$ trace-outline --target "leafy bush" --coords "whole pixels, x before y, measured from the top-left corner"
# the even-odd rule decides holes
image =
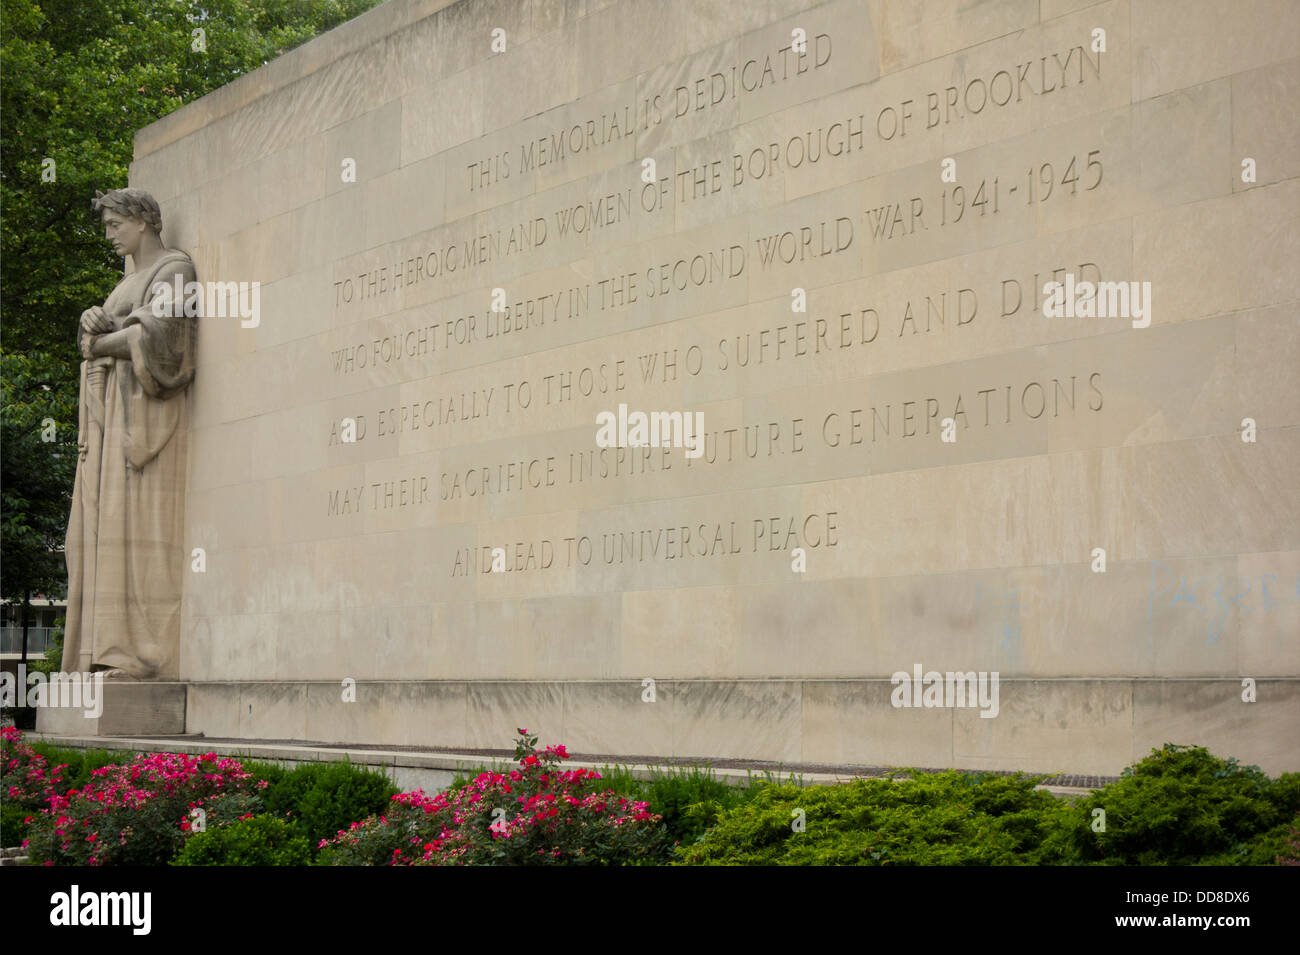
[[[265,764],[249,765],[249,769],[269,784],[261,796],[267,813],[289,820],[313,847],[353,823],[385,810],[398,790],[384,774],[342,762],[304,764],[291,769]]]
[[[1296,824],[1288,828],[1285,835],[1285,842],[1282,852],[1275,859],[1276,864],[1287,866],[1300,866],[1300,816],[1297,817]]]
[[[195,809],[203,810],[209,828],[261,809],[254,778],[236,761],[211,753],[196,757],[157,753],[137,756],[131,763],[94,769],[86,786],[49,795],[49,807],[30,819],[30,832],[25,844],[33,863],[87,865],[158,865],[170,861],[182,847]]]
[[[21,846],[23,842],[28,836],[29,826],[26,820],[32,816],[32,809],[4,801],[0,803],[0,846],[5,848]]]
[[[172,864],[178,866],[301,866],[310,864],[311,854],[307,839],[290,823],[278,817],[262,814],[245,818],[195,834],[189,838]]]
[[[62,662],[64,635],[66,617],[60,617],[55,620],[55,628],[52,634],[52,639],[40,659],[27,661],[27,673],[40,672],[48,676],[62,671]]]
[[[385,813],[355,824],[321,846],[320,863],[336,865],[551,864],[608,865],[650,863],[660,858],[666,835],[658,816],[649,813],[644,802],[630,800],[600,785],[600,774],[591,770],[560,771],[559,764],[569,757],[563,746],[549,746],[539,753],[536,738],[521,728],[515,751],[519,766],[505,774],[486,771],[467,784],[430,798],[420,791],[395,796]]]
[[[697,842],[724,810],[734,808],[750,800],[764,783],[753,779],[743,785],[732,785],[719,779],[711,768],[694,766],[651,771],[649,780],[644,780],[623,769],[605,770],[604,783],[619,794],[646,801],[651,813],[662,818],[668,833],[668,842],[686,845]]]
[[[1069,841],[1080,860],[1107,864],[1144,865],[1168,864],[1251,865],[1271,864],[1285,851],[1288,830],[1300,808],[1300,774],[1291,773],[1272,780],[1256,766],[1241,766],[1236,760],[1214,757],[1205,748],[1167,744],[1124,771],[1122,778],[1080,801]],[[1094,808],[1105,811],[1105,831],[1095,833],[1089,824]]]
[[[279,764],[246,758],[241,758],[241,762],[244,768],[260,781],[265,781],[269,784],[263,788],[263,794],[272,789],[283,780],[283,779],[291,770]]]
[[[1034,790],[1039,778],[1020,775],[990,777],[947,772],[915,775],[909,780],[869,779],[828,786],[765,785],[757,787],[749,801],[719,813],[715,824],[696,845],[677,848],[678,862],[699,865],[978,865],[1039,864],[1056,819],[1069,809],[1046,792]]]

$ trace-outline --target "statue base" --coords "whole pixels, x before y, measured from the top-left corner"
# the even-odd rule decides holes
[[[58,694],[50,693],[50,704],[37,707],[37,732],[55,735],[92,736],[180,735],[185,733],[187,687],[186,683],[104,680],[88,694],[79,693],[81,686],[61,687]]]

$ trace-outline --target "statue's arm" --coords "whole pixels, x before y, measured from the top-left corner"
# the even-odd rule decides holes
[[[174,301],[170,291],[178,281],[187,291],[195,280],[193,262],[186,257],[169,263],[152,276],[148,295],[143,302],[121,319],[124,344],[110,343],[110,347],[125,347],[125,356],[131,361],[134,375],[148,397],[164,399],[179,393],[186,388],[194,373],[194,348],[197,318],[182,307],[189,301]]]
[[[123,319],[123,327],[117,330],[95,335],[96,331],[105,324],[112,328],[112,321],[105,316],[83,316],[83,332],[87,337],[87,344],[83,351],[89,358],[107,357],[130,361],[135,359],[139,341],[145,336],[147,329],[143,323],[153,318],[166,323],[169,309],[162,309],[162,315],[156,312],[154,299],[159,297],[159,287],[166,300],[170,305],[170,291],[174,276],[179,276],[183,284],[192,281],[195,275],[192,263],[187,260],[165,274],[159,273],[148,298]]]
[[[127,360],[131,360],[131,347],[132,341],[140,336],[142,329],[138,326],[131,326],[108,334],[101,335],[91,340],[90,349],[90,357],[109,357]]]

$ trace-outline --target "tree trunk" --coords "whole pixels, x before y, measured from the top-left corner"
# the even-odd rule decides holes
[[[17,697],[15,703],[20,703],[21,709],[15,709],[15,724],[19,729],[30,730],[35,729],[35,720],[33,712],[27,708],[27,687],[24,680],[16,684]],[[26,589],[21,609],[22,619],[22,647],[18,673],[24,673],[28,654],[28,643],[29,611],[31,595],[31,589]]]
[[[31,595],[30,589],[25,591],[21,610],[22,618],[22,645],[20,665],[25,665],[27,661],[28,651],[28,641],[29,611]]]

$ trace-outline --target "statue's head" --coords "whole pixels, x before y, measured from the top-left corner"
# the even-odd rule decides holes
[[[112,242],[115,250],[120,256],[137,255],[146,237],[151,234],[156,240],[161,230],[161,213],[158,203],[149,193],[139,189],[125,188],[102,193],[97,190],[91,206],[94,210],[101,213],[107,239]]]

